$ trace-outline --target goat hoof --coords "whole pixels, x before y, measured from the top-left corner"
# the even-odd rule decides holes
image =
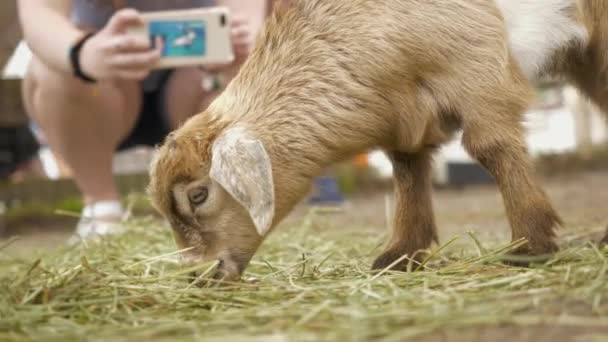
[[[503,259],[503,263],[510,266],[521,267],[529,267],[533,264],[544,263],[550,260],[555,253],[559,251],[559,247],[552,241],[548,241],[542,246],[536,246],[535,248],[531,248],[527,245],[522,246],[511,252]]]
[[[412,258],[406,258],[395,264],[394,265],[395,261],[401,258],[405,255],[411,255],[414,253],[401,252],[392,250],[388,250],[375,259],[372,266],[372,271],[380,271],[386,269],[390,267],[389,271],[397,271],[404,272],[408,271],[408,265],[408,264],[412,263],[409,269],[414,270],[420,265],[412,260]],[[419,261],[417,257],[413,260]]]

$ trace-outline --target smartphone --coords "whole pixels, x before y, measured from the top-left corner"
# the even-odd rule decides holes
[[[211,64],[229,64],[235,59],[231,43],[230,16],[230,10],[226,7],[210,7],[208,8],[168,11],[146,12],[142,13],[145,25],[130,29],[130,34],[141,35],[149,38],[154,46],[159,38],[162,42],[162,57],[156,68],[172,68],[176,67]]]

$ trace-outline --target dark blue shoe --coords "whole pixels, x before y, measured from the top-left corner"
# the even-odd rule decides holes
[[[326,206],[324,205],[335,206],[341,206],[344,202],[344,198],[338,186],[337,179],[334,177],[326,176],[316,178],[314,182],[313,193],[311,197],[308,201],[308,205]]]

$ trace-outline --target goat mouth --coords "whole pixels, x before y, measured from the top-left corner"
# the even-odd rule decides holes
[[[220,259],[216,269],[214,276],[213,275],[214,280],[221,281],[232,281],[236,280],[235,277],[240,277],[240,272],[238,272],[238,266],[230,259]]]
[[[211,279],[215,280],[217,276],[216,276],[220,271],[222,267],[223,261],[220,259],[213,261],[209,262],[205,262],[201,264],[202,266],[193,271],[189,272],[187,276],[188,283],[189,283],[195,286],[203,286],[207,284]]]
[[[240,279],[243,268],[244,269],[245,265],[227,255],[225,255],[213,261],[203,263],[209,267],[203,266],[197,267],[196,271],[193,271],[188,274],[188,282],[196,286],[203,286],[225,282],[238,282]]]

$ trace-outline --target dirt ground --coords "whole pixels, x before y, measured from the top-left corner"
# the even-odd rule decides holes
[[[511,236],[501,196],[496,185],[479,185],[454,188],[434,189],[434,206],[439,232],[440,240],[445,241],[456,235],[474,231],[481,239],[496,238],[508,240]],[[560,231],[561,233],[582,227],[589,228],[608,225],[608,170],[590,171],[546,178],[542,180],[545,189],[564,222],[564,226]],[[390,223],[387,218],[387,206],[392,209],[392,198],[390,190],[356,197],[350,200],[343,212],[331,214],[331,219],[324,224],[338,228],[348,227],[377,228],[383,233],[387,230]],[[287,220],[286,225],[299,219],[308,212],[306,207],[299,207]]]
[[[435,210],[439,229],[440,240],[445,241],[456,235],[474,231],[480,239],[500,239],[509,240],[510,235],[501,196],[495,185],[476,185],[457,189],[453,188],[436,189],[434,195]],[[576,174],[562,175],[542,180],[545,188],[565,223],[561,233],[579,227],[592,228],[608,225],[608,170],[602,171],[587,171]],[[386,234],[389,225],[387,221],[387,208],[392,208],[392,199],[390,188],[359,195],[350,198],[342,210],[317,217],[314,222],[323,225],[323,229],[377,229],[380,234]],[[26,255],[34,250],[49,250],[61,245],[73,231],[76,221],[59,217],[55,220],[46,220],[30,219],[7,229],[9,234],[0,240],[0,246],[10,243],[3,252],[13,255]],[[310,207],[301,205],[282,223],[282,227],[302,223],[310,212]]]

